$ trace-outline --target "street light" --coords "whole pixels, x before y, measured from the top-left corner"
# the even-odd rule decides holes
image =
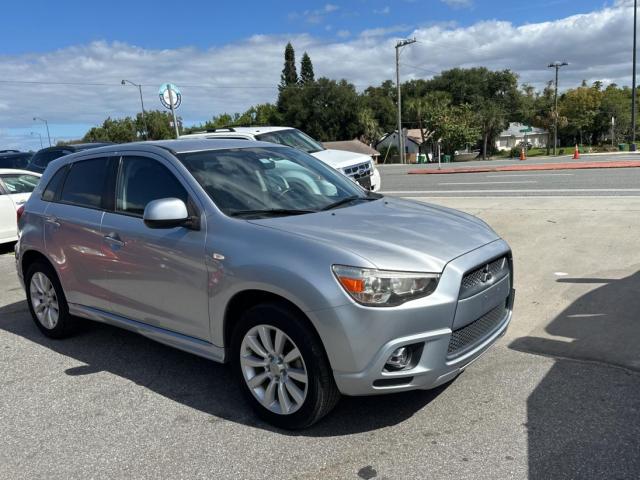
[[[142,86],[141,84],[137,84],[131,81],[123,79],[122,81],[121,79],[121,85],[126,85],[127,83],[138,88],[141,103],[142,113],[142,118],[144,127],[145,135],[145,139],[148,139],[148,131],[146,121],[145,111],[142,92]]]
[[[30,132],[30,134],[31,136],[38,135],[40,142],[41,149],[43,148],[42,137],[42,135],[38,132]]]
[[[52,147],[48,124],[47,120],[39,117],[33,117],[33,121],[40,121],[44,122],[46,127],[49,145],[49,147]]]
[[[547,68],[555,68],[555,97],[554,104],[555,102],[554,125],[554,156],[557,155],[558,131],[558,83],[559,69],[564,66],[570,65],[566,62],[555,61],[557,62],[549,64]]]

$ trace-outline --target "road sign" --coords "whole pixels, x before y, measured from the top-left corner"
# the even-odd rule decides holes
[[[160,86],[159,93],[160,100],[164,107],[168,109],[176,109],[180,106],[181,102],[181,93],[179,89],[174,85],[170,83],[166,83]]]
[[[529,127],[519,130],[520,133],[529,133],[533,131],[533,129],[532,127]]]

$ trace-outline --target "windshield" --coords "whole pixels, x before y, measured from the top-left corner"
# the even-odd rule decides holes
[[[4,175],[0,177],[5,187],[9,194],[15,194],[30,193],[34,190],[40,179],[41,178],[34,175],[24,174],[11,174],[7,175]]]
[[[253,218],[311,213],[327,209],[380,198],[382,196],[367,192],[350,179],[306,153],[288,147],[242,148],[185,153],[176,155],[220,209],[229,216]]]
[[[324,148],[321,144],[302,132],[296,129],[288,129],[279,131],[264,133],[255,136],[257,140],[289,146],[309,153],[313,153],[324,150]]]

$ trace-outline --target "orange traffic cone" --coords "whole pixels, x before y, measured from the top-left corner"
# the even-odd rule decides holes
[[[524,147],[522,148],[521,149],[520,160],[522,161],[526,160],[526,155]]]
[[[576,143],[576,145],[573,158],[575,160],[580,159],[580,154],[578,145]]]

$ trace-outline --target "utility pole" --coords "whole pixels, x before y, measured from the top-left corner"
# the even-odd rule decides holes
[[[637,48],[637,0],[634,0],[634,24],[633,33],[634,37],[633,40],[633,68],[632,91],[632,139],[630,149],[632,151],[636,151],[636,82]]]
[[[146,114],[144,106],[142,90],[142,86],[141,84],[137,84],[131,81],[124,79],[121,82],[122,85],[126,85],[127,83],[138,88],[139,92],[140,99],[142,111],[142,117],[145,133],[145,140],[148,140],[148,130],[146,122]]]
[[[402,127],[402,113],[401,90],[400,78],[399,61],[400,49],[403,47],[416,42],[418,40],[414,39],[409,39],[398,41],[395,46],[396,56],[396,74],[397,96],[397,105],[398,113],[397,111],[398,146],[400,158],[400,164],[405,164],[404,137]]]
[[[557,61],[548,65],[549,68],[555,68],[555,92],[554,105],[555,103],[554,112],[554,156],[557,155],[558,133],[558,116],[559,118],[558,109],[558,90],[559,74],[559,70],[561,67],[570,65],[566,62]]]

